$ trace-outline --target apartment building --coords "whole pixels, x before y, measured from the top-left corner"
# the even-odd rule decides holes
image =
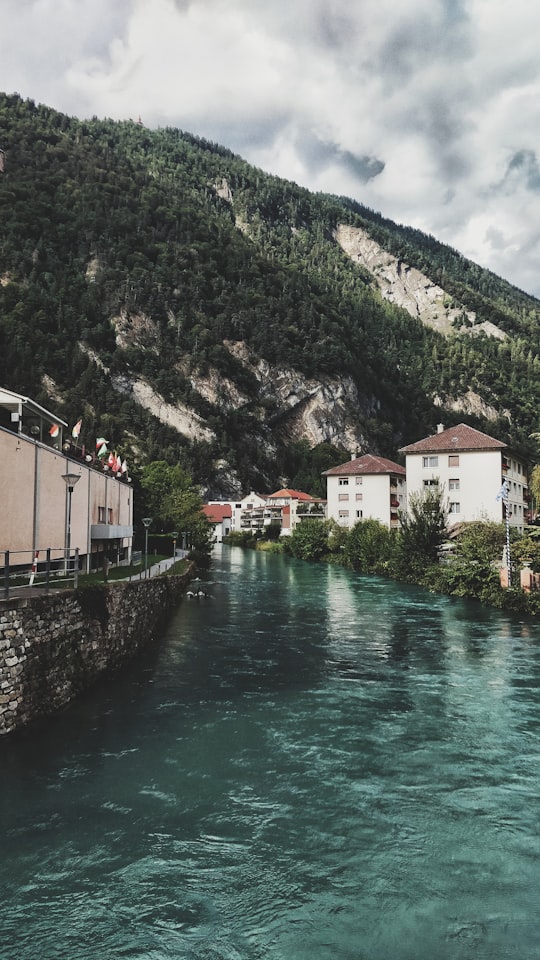
[[[440,424],[436,434],[401,448],[400,452],[405,454],[408,494],[421,494],[429,485],[440,484],[448,499],[449,525],[478,520],[500,522],[504,519],[505,499],[499,496],[504,482],[506,483],[509,524],[522,531],[529,518],[529,498],[526,462],[511,451],[505,443],[462,423],[448,429]]]
[[[324,472],[327,484],[327,516],[343,526],[350,528],[363,519],[372,518],[390,528],[397,528],[399,524],[399,510],[406,510],[407,487],[404,467],[388,459],[371,454],[366,454]]]

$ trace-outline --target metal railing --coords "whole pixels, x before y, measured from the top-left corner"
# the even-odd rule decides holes
[[[3,600],[13,595],[25,595],[30,590],[36,588],[48,593],[51,588],[77,587],[79,574],[79,549],[74,550],[73,554],[68,558],[63,547],[49,547],[43,550],[27,551],[0,551],[0,579]]]

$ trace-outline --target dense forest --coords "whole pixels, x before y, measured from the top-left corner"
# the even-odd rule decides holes
[[[282,412],[278,395],[262,395],[255,372],[228,345],[241,342],[255,358],[310,379],[349,377],[357,390],[356,431],[365,449],[396,459],[398,447],[431,433],[441,418],[447,425],[463,420],[533,455],[540,405],[540,303],[426,234],[394,223],[348,198],[313,193],[252,167],[225,148],[176,129],[150,130],[134,121],[77,120],[14,95],[0,95],[0,147],[3,153],[0,193],[0,384],[33,398],[71,423],[82,417],[86,443],[103,434],[136,466],[161,458],[188,470],[209,496],[273,489],[283,481],[318,492],[319,472],[351,455],[328,437],[313,450],[305,438],[288,436],[280,427]],[[481,320],[490,320],[508,335],[503,340],[457,329],[445,337],[381,297],[371,275],[345,255],[333,235],[338,224],[361,225],[383,248],[424,273]],[[192,439],[139,401],[129,386],[137,379],[149,385],[164,403],[190,409],[208,428],[208,437]],[[197,382],[211,374],[234,385],[243,401],[231,406],[197,388]],[[456,412],[455,401],[470,389],[501,415],[488,421]]]

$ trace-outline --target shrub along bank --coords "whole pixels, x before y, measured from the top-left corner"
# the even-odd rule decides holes
[[[467,524],[455,540],[447,541],[447,518],[441,496],[435,488],[431,488],[423,497],[412,498],[407,516],[401,518],[401,530],[391,530],[374,519],[360,520],[350,531],[331,521],[305,520],[290,535],[264,547],[304,560],[338,563],[360,573],[386,576],[452,596],[475,599],[503,610],[510,610],[533,616],[540,616],[540,592],[525,593],[520,586],[520,570],[526,562],[533,572],[540,573],[540,539],[535,528],[522,536],[515,534],[511,538],[512,586],[503,590],[500,583],[500,568],[506,541],[505,524],[480,521]],[[260,537],[240,534],[229,538],[230,543],[259,548],[263,545]]]

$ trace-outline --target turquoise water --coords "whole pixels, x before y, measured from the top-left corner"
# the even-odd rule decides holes
[[[2,826],[0,957],[12,960],[164,960],[169,957],[200,960],[398,960],[540,958],[540,641],[540,628],[477,606],[332,568],[223,547],[208,576],[207,599],[183,601],[158,646],[55,719],[0,742]]]

